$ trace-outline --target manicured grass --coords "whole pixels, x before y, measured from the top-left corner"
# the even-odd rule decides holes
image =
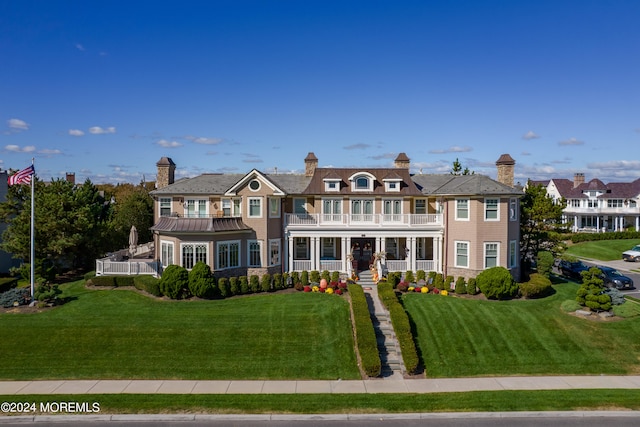
[[[577,257],[581,257],[605,261],[618,260],[622,260],[622,252],[630,249],[636,245],[640,244],[640,239],[623,239],[621,240],[604,240],[579,243],[568,247],[566,253]]]
[[[129,394],[91,395],[82,396],[76,395],[21,395],[18,400],[14,395],[0,397],[4,401],[36,402],[38,408],[41,402],[96,402],[100,404],[100,413],[235,413],[252,414],[269,413],[315,414],[338,413],[413,413],[436,412],[484,412],[529,411],[614,410],[640,410],[640,390],[590,389],[586,390],[521,391],[482,391],[463,393],[388,394],[313,394],[297,395],[281,394],[259,395],[143,395]]]
[[[402,300],[415,326],[415,336],[428,377],[446,377],[575,374],[637,374],[640,370],[640,318],[609,322],[588,320],[563,313],[559,307],[563,300],[574,299],[578,284],[567,283],[553,286],[556,292],[553,296],[539,300],[490,301],[407,293]]]
[[[0,340],[3,358],[0,362],[0,380],[46,379],[360,379],[354,352],[348,300],[339,296],[316,293],[263,294],[217,301],[167,301],[153,299],[128,290],[87,290],[78,282],[64,286],[64,295],[72,300],[62,306],[40,313],[29,314],[15,313],[0,314]]]

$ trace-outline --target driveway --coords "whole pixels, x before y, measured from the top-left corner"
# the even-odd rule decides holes
[[[640,298],[640,272],[640,263],[626,262],[621,260],[607,261],[603,261],[587,259],[582,259],[586,265],[596,265],[607,266],[615,269],[632,279],[636,288],[632,290],[622,290],[623,294],[632,296],[636,298]],[[630,270],[636,270],[635,272]]]

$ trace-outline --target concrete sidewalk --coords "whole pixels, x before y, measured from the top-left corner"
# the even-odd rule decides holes
[[[0,382],[0,395],[20,395],[35,394],[58,395],[64,394],[75,395],[108,394],[331,394],[352,393],[357,394],[380,393],[428,393],[503,390],[553,390],[576,389],[640,389],[640,376],[541,376],[539,377],[499,377],[481,378],[374,380],[324,381],[313,380],[307,381],[234,381],[218,380],[214,381],[190,380],[102,380],[6,381]]]

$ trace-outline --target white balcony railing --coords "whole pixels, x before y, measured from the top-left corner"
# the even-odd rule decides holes
[[[636,207],[575,207],[567,206],[564,210],[564,214],[568,216],[571,215],[640,215],[640,208]]]
[[[367,225],[379,227],[398,226],[398,227],[415,226],[443,226],[442,214],[352,214],[285,214],[286,226],[293,227],[347,227],[353,225]]]

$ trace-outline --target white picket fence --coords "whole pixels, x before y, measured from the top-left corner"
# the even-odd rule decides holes
[[[96,276],[109,275],[152,275],[155,277],[159,277],[161,272],[161,266],[159,261],[113,261],[108,258],[103,258],[105,259],[96,260]]]

